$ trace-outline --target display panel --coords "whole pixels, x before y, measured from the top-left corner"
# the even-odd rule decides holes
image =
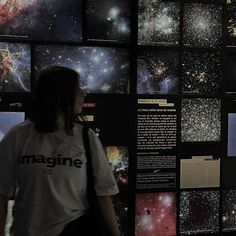
[[[25,113],[23,112],[0,112],[0,141],[4,136],[10,129],[13,126],[25,120]]]
[[[182,70],[183,70],[182,77],[182,92],[185,94],[213,95],[216,95],[220,93],[221,84],[222,80],[222,72],[221,55],[220,53],[206,52],[199,52],[185,51],[183,55],[183,59]]]
[[[219,191],[210,190],[208,191],[197,191],[194,190],[190,191],[182,191],[180,194],[180,211],[179,215],[180,219],[180,235],[189,235],[205,233],[218,233],[219,229]]]
[[[235,94],[236,92],[236,53],[234,52],[228,52],[227,54],[226,52],[225,63],[225,79],[226,77],[225,89],[227,94]]]
[[[30,92],[31,88],[31,50],[30,45],[25,44],[13,43],[8,43],[0,42],[0,92]]]
[[[120,191],[128,190],[128,167],[129,163],[128,152],[128,147],[124,146],[106,146],[105,149],[105,151],[108,157],[109,162],[110,162],[112,169],[114,175]]]
[[[179,78],[178,74],[179,58],[178,52],[173,51],[159,50],[151,48],[147,48],[139,51],[137,61],[137,94],[178,94],[178,82]]]
[[[191,3],[185,3],[184,7],[183,28],[183,42],[185,46],[200,47],[220,47],[222,43],[222,27],[223,15],[222,6],[215,5],[211,4]]]
[[[228,135],[227,156],[236,156],[236,132],[235,134],[236,126],[236,113],[229,113],[228,116]]]
[[[82,39],[82,0],[69,0],[65,1],[61,0],[2,0],[0,3],[0,38],[8,38],[29,40],[52,41],[67,41],[80,42]]]
[[[178,45],[179,41],[180,10],[180,3],[176,1],[175,2],[159,0],[140,0],[138,7],[138,44],[147,45],[147,44],[166,45]]]
[[[199,98],[194,99],[182,99],[181,110],[181,138],[182,142],[191,142],[216,141],[220,141],[221,127],[221,103],[220,99],[214,99],[206,98],[208,99]]]
[[[135,225],[135,236],[155,236],[157,235],[164,236],[176,235],[176,193],[172,192],[161,192],[159,193],[144,193],[136,194],[136,202]]]
[[[226,14],[227,28],[226,33],[227,31],[227,45],[230,46],[235,46],[236,44],[236,1],[234,0],[230,0],[228,1],[227,2],[227,9],[226,7],[227,12]]]
[[[100,41],[123,42],[129,42],[130,36],[130,0],[88,0],[86,7],[87,8],[86,13],[86,29],[87,37],[89,41]]]
[[[223,190],[222,193],[222,224],[223,232],[235,232],[236,230],[236,190]]]
[[[43,68],[52,65],[57,65],[69,67],[77,71],[80,75],[81,86],[86,90],[87,93],[99,93],[120,94],[124,94],[129,92],[129,53],[127,49],[119,48],[95,47],[60,46],[36,46],[35,51],[35,64],[36,74],[38,75]]]

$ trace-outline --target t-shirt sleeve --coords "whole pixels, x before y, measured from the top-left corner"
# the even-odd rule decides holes
[[[14,187],[15,187],[16,167],[16,161],[17,159],[15,151],[15,129],[11,129],[3,138],[0,143],[0,195],[11,196],[13,195]]]
[[[119,191],[118,187],[113,174],[112,169],[110,165],[107,157],[105,153],[104,149],[100,140],[92,129],[89,129],[89,138],[92,162],[93,167],[94,177],[95,190],[98,196],[111,196],[117,194]]]

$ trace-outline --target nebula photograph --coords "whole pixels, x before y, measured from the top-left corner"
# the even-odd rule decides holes
[[[223,16],[222,6],[215,5],[211,4],[193,3],[185,3],[184,7],[183,28],[183,40],[184,46],[199,47],[220,47],[222,43],[222,24],[223,20],[222,16]]]
[[[178,45],[179,41],[180,10],[180,3],[176,1],[150,0],[140,0],[138,7],[138,44],[143,45],[153,44],[154,45]]]
[[[219,191],[210,190],[208,191],[193,190],[191,191],[182,191],[180,194],[180,211],[179,215],[180,219],[180,235],[188,235],[212,233],[218,233],[219,229]]]
[[[128,168],[129,164],[128,151],[128,147],[126,146],[106,146],[105,149],[110,165],[111,163],[112,170],[114,175],[120,191],[128,190]]]
[[[86,29],[87,39],[90,41],[104,41],[117,42],[128,43],[130,39],[130,0],[88,0],[86,7]]]
[[[235,47],[236,45],[236,1],[234,0],[227,0],[226,15],[226,20],[227,24],[226,28],[227,40],[227,46],[231,46]]]
[[[178,73],[179,57],[177,52],[173,51],[158,50],[149,48],[138,51],[137,68],[137,94],[178,94],[178,82],[179,78]]]
[[[81,42],[82,38],[82,0],[69,0],[65,1],[61,0],[0,0],[0,38],[16,38],[29,40],[56,41],[64,41]]]
[[[185,94],[213,95],[216,95],[220,93],[221,84],[222,80],[222,70],[221,55],[220,53],[206,52],[196,52],[186,51],[183,53],[182,76],[182,93]]]
[[[160,192],[158,193],[140,193],[136,194],[136,202],[135,225],[135,236],[172,236],[176,235],[176,193],[172,192]]]
[[[8,43],[0,42],[0,92],[31,92],[31,50],[30,45],[25,44],[13,43]]]
[[[181,142],[203,142],[220,141],[221,127],[221,103],[220,99],[200,98],[196,98],[192,99],[183,99],[181,106]]]
[[[68,67],[77,71],[80,75],[80,81],[83,89],[88,93],[95,93],[118,94],[125,94],[129,92],[129,72],[130,68],[129,61],[129,53],[127,49],[119,48],[97,47],[61,46],[36,46],[35,51],[35,63],[36,77],[45,67],[55,65]]]

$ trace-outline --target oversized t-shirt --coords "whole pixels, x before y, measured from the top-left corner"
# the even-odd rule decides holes
[[[26,121],[14,127],[8,132],[0,143],[0,195],[11,196],[16,186],[16,198],[13,213],[13,224],[11,230],[14,236],[56,236],[63,230],[67,223],[79,217],[85,213],[88,208],[88,203],[86,197],[86,185],[87,181],[86,166],[86,158],[82,132],[83,126],[77,123],[73,129],[74,136],[67,135],[64,131],[58,131],[50,133],[45,133],[37,132],[34,128],[34,123],[30,121]],[[95,189],[98,196],[108,196],[118,193],[118,188],[116,183],[110,166],[100,141],[93,130],[89,128],[89,138],[93,169],[95,181]]]

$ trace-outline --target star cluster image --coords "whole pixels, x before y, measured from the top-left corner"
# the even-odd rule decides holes
[[[227,23],[227,41],[227,45],[230,46],[236,46],[236,1],[234,0],[228,0],[227,3],[226,19]]]
[[[69,0],[65,1],[61,0],[4,0],[0,2],[0,37],[8,37],[28,39],[33,40],[62,41],[66,41],[81,42],[82,38],[82,0]]]
[[[136,194],[136,205],[135,228],[135,236],[156,236],[158,235],[163,236],[176,235],[176,193],[172,192],[161,192],[159,193],[144,193]]]
[[[220,141],[221,127],[221,104],[220,99],[200,98],[196,98],[192,99],[183,99],[181,106],[181,142],[203,142],[216,141]]]
[[[116,42],[129,42],[130,36],[130,0],[87,0],[86,19],[86,28],[87,36],[88,40],[111,41]]]
[[[179,78],[178,73],[179,57],[177,52],[173,51],[163,51],[152,49],[148,49],[140,50],[137,61],[137,94],[178,94],[178,82]]]
[[[223,190],[222,193],[223,202],[222,205],[222,222],[223,232],[228,232],[235,231],[236,229],[236,190]]]
[[[226,80],[225,87],[226,93],[236,93],[236,54],[232,52],[230,53],[226,53],[225,62],[225,74]]]
[[[173,45],[177,45],[179,41],[179,28],[180,20],[179,16],[180,10],[180,6],[179,2],[175,2],[159,0],[140,0],[138,8],[138,43],[143,45],[150,44]]]
[[[31,92],[31,50],[30,45],[25,44],[13,43],[8,43],[0,42],[0,92]]]
[[[184,7],[183,28],[183,42],[185,46],[202,47],[220,47],[222,42],[222,7],[220,6],[207,4],[195,3],[186,3]]]
[[[198,191],[192,190],[194,191],[184,191],[180,193],[180,211],[179,215],[180,219],[180,235],[190,235],[204,233],[217,233],[219,230],[219,192],[214,190],[204,191],[196,190]]]
[[[82,87],[86,90],[87,93],[114,93],[123,94],[128,93],[129,89],[129,53],[127,49],[116,48],[98,47],[88,47],[66,46],[41,46],[43,45],[35,47],[35,67],[37,74],[46,67],[50,65],[54,65],[65,66],[75,70],[80,74],[80,79]]]
[[[182,93],[187,94],[214,95],[219,94],[221,86],[222,76],[222,68],[221,57],[220,53],[214,53],[208,52],[204,53],[185,51],[183,55],[183,62],[182,66],[183,70],[182,77]]]

